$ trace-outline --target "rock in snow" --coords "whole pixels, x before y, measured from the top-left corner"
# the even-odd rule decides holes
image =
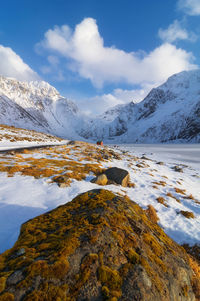
[[[108,168],[105,172],[99,175],[95,178],[91,180],[91,182],[103,186],[108,184],[121,185],[124,187],[127,187],[130,181],[130,176],[128,172],[128,171],[125,170],[120,168],[114,167],[110,168]]]
[[[120,168],[114,167],[110,168],[108,168],[105,172],[105,174],[110,182],[112,183],[113,182],[117,184],[121,185],[125,187],[127,187],[130,180],[130,176],[128,172],[128,171],[125,170]]]
[[[74,103],[61,96],[55,88],[44,82],[33,82],[27,83],[3,77],[0,77],[0,122],[6,124],[49,132],[68,139],[79,139],[83,138],[95,141],[103,139],[105,142],[122,143],[150,143],[173,142],[200,142],[200,69],[191,71],[185,71],[170,77],[164,84],[157,88],[152,89],[143,101],[139,103],[130,102],[129,104],[115,107],[94,119],[84,117],[80,112]]]

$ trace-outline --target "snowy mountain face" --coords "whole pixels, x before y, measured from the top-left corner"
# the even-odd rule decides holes
[[[29,129],[33,129],[45,132],[53,133],[53,134],[65,137],[72,138],[76,137],[77,135],[73,129],[77,126],[75,126],[79,119],[79,113],[78,109],[74,103],[61,96],[58,91],[47,83],[42,81],[40,82],[35,81],[33,82],[20,82],[14,79],[4,77],[0,76],[0,123],[21,127]]]
[[[79,133],[87,138],[94,138],[103,139],[107,142],[122,143],[150,143],[173,142],[200,142],[200,70],[182,72],[171,77],[161,86],[152,90],[142,102],[134,104],[134,103],[114,108],[110,110],[95,120],[88,122],[88,126]]]
[[[82,115],[74,103],[61,96],[56,89],[45,82],[20,82],[14,79],[6,78],[0,76],[0,123],[29,129],[33,129],[54,134],[67,139],[86,139],[95,140],[102,139],[107,142],[120,143],[150,143],[173,142],[200,142],[200,70],[182,72],[171,77],[161,86],[152,90],[142,102],[138,103],[132,102],[126,105],[119,105],[107,111],[102,115],[94,119],[82,117]]]

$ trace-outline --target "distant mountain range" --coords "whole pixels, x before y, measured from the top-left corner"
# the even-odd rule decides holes
[[[0,77],[0,123],[51,133],[69,139],[86,139],[93,140],[102,139],[106,142],[119,143],[158,143],[171,142],[200,143],[200,70],[186,71],[172,76],[162,85],[157,88],[151,90],[144,100],[139,103],[131,102],[125,105],[117,106],[107,111],[102,115],[92,119],[84,117],[75,104],[67,99],[61,96],[57,90],[45,82],[20,82],[14,79]]]

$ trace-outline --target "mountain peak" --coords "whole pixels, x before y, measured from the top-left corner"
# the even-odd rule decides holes
[[[11,78],[7,78],[2,76],[0,76],[0,92],[8,97],[17,98],[21,97],[24,98],[25,96],[30,97],[39,96],[44,97],[51,98],[54,100],[61,98],[61,97],[58,91],[52,86],[48,83],[44,81],[33,81],[27,82],[19,81],[15,79]]]
[[[0,113],[0,122],[9,125],[15,125],[20,127],[42,131],[58,135],[63,137],[64,135],[71,139],[78,136],[73,129],[73,125],[76,120],[76,114],[78,114],[78,108],[74,103],[61,96],[57,90],[45,81],[36,81],[24,82],[13,79],[0,76],[0,96],[1,100]]]

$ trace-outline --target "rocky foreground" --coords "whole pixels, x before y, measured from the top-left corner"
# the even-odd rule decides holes
[[[22,300],[26,301],[35,300],[45,301],[76,300],[150,300],[154,301],[169,300],[200,300],[200,269],[197,262],[187,254],[185,250],[166,235],[156,222],[156,214],[151,207],[145,211],[127,197],[117,195],[107,190],[101,189],[95,189],[79,195],[70,202],[31,220],[22,225],[20,235],[13,248],[0,255],[0,300]]]

